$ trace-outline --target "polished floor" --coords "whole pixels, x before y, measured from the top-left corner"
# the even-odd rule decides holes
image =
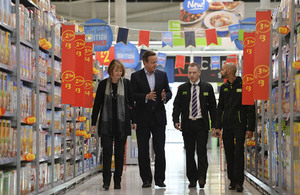
[[[67,194],[72,195],[94,195],[98,194],[109,195],[182,195],[186,194],[190,195],[199,194],[203,195],[234,194],[250,194],[255,195],[260,193],[246,181],[244,184],[244,191],[241,193],[235,191],[231,191],[227,189],[229,182],[226,177],[226,173],[224,171],[224,167],[220,167],[220,149],[214,145],[215,141],[213,139],[212,149],[208,149],[209,165],[206,184],[204,189],[200,189],[199,186],[189,189],[188,186],[189,183],[186,177],[185,166],[185,152],[183,147],[183,143],[175,141],[176,142],[169,141],[167,136],[166,155],[167,166],[165,183],[167,187],[165,188],[160,188],[154,185],[153,183],[151,188],[142,188],[142,182],[139,176],[139,170],[137,165],[125,165],[122,180],[120,191],[113,188],[113,179],[109,190],[104,190],[102,187],[102,177],[101,173],[98,175],[93,177],[89,180],[73,189],[68,191]]]

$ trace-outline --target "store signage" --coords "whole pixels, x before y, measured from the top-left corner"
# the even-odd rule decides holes
[[[287,26],[282,26],[280,27],[279,27],[278,31],[280,32],[278,33],[284,34],[284,35],[289,33],[290,30],[289,29]]]
[[[0,117],[4,115],[6,111],[3,107],[0,107]]]
[[[235,24],[233,25],[229,25],[228,27],[231,40],[231,41],[235,41],[234,40],[239,38],[239,24]]]
[[[62,64],[62,74],[61,79],[62,83],[61,88],[61,103],[64,104],[72,104],[74,103],[75,89],[74,81],[75,77],[75,25],[68,25],[62,24],[62,35],[61,39],[62,45],[61,43],[62,50],[61,48]]]
[[[84,95],[83,106],[85,108],[92,108],[93,106],[93,96],[92,98],[93,92],[93,42],[86,42],[85,44],[84,63],[84,74],[85,82],[83,88],[84,86],[84,92],[83,97]]]
[[[168,45],[171,47],[173,47],[173,32],[162,32],[162,47],[164,47]]]
[[[195,14],[199,14],[204,12],[209,8],[209,4],[208,1],[204,0],[184,0],[183,5],[184,10],[190,13]]]
[[[162,66],[165,67],[166,59],[166,54],[164,53],[160,53],[160,51],[157,55],[157,64]]]
[[[243,61],[243,85],[242,92],[243,90],[242,97],[242,105],[254,105],[253,92],[254,75],[253,74],[254,64],[253,66],[254,60],[254,54],[255,38],[255,34],[254,32],[250,33],[245,32],[244,34],[244,38]]]
[[[269,76],[270,54],[270,48],[271,40],[270,42],[271,26],[271,11],[269,10],[267,11],[256,11],[256,22],[255,41],[254,52],[255,50],[254,63],[254,71],[253,96],[255,100],[269,100]]]
[[[111,46],[108,51],[105,51],[95,52],[96,56],[96,60],[101,64],[99,65],[109,66],[110,62],[114,59],[115,59],[115,51],[114,46]]]
[[[91,19],[86,22],[84,26],[84,31],[87,37],[91,37],[91,38],[93,41],[94,47],[94,51],[107,51],[111,46],[113,39],[113,35],[112,31],[110,27],[104,20],[98,19]]]
[[[75,100],[74,104],[71,105],[74,107],[83,107],[84,95],[84,89],[85,77],[84,79],[85,63],[85,35],[83,34],[77,35],[75,35],[75,79],[74,77],[75,83],[74,82],[75,88]]]
[[[24,121],[26,124],[32,124],[36,123],[36,117],[32,116],[29,116],[25,118]]]
[[[129,42],[128,42],[126,46],[124,43],[120,42],[115,45],[115,58],[118,59],[124,64],[125,68],[134,68],[138,65],[139,59],[139,54],[138,50],[134,45]]]
[[[211,70],[220,69],[220,56],[211,56]]]

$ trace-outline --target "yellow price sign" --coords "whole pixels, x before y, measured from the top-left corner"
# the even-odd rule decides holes
[[[28,116],[30,117],[26,117],[24,121],[26,124],[34,124],[36,121],[36,117],[32,116]]]

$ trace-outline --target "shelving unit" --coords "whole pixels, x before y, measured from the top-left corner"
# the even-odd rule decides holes
[[[296,80],[300,72],[293,68],[293,62],[300,60],[300,32],[300,28],[296,39],[295,33],[299,25],[299,21],[295,21],[295,11],[299,5],[295,5],[293,1],[282,1],[281,6],[274,10],[273,15],[271,39],[273,43],[271,46],[271,52],[269,82],[269,101],[256,101],[257,113],[257,126],[255,136],[256,147],[246,146],[246,172],[245,174],[250,182],[254,182],[258,186],[263,186],[262,191],[269,194],[300,194],[300,184],[299,153],[299,138],[300,128],[299,124],[300,102],[299,96],[300,82]],[[285,35],[278,33],[278,28],[282,26],[288,26],[291,31]]]

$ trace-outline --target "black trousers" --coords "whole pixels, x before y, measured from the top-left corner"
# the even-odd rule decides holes
[[[155,182],[163,182],[165,179],[166,162],[165,155],[165,126],[161,126],[156,124],[151,124],[148,126],[140,126],[138,125],[136,132],[137,136],[138,152],[138,159],[140,175],[143,182],[152,182],[152,175],[150,163],[149,146],[149,140],[152,133],[153,144],[153,147],[155,155],[155,163],[154,178]]]
[[[241,129],[230,128],[226,129],[223,129],[223,136],[222,134],[224,146],[226,159],[227,163],[227,169],[228,179],[240,185],[243,185],[244,179],[244,150],[245,134],[246,130]],[[236,143],[234,143],[234,138],[236,141]]]
[[[124,157],[125,149],[125,145],[127,138],[127,136],[126,136],[122,138],[115,139],[111,136],[101,136],[101,144],[103,148],[103,183],[104,183],[109,185],[111,180],[111,166],[113,150],[113,141],[114,143],[114,148],[115,162],[114,183],[120,183],[123,170]]]
[[[184,144],[186,151],[186,161],[187,177],[190,182],[196,181],[200,178],[206,179],[206,176],[208,167],[207,150],[208,130],[203,128],[203,119],[199,119],[195,121],[189,120],[189,122],[188,129],[183,129],[184,133],[183,134]],[[195,148],[197,152],[198,165],[196,165],[195,158]]]

